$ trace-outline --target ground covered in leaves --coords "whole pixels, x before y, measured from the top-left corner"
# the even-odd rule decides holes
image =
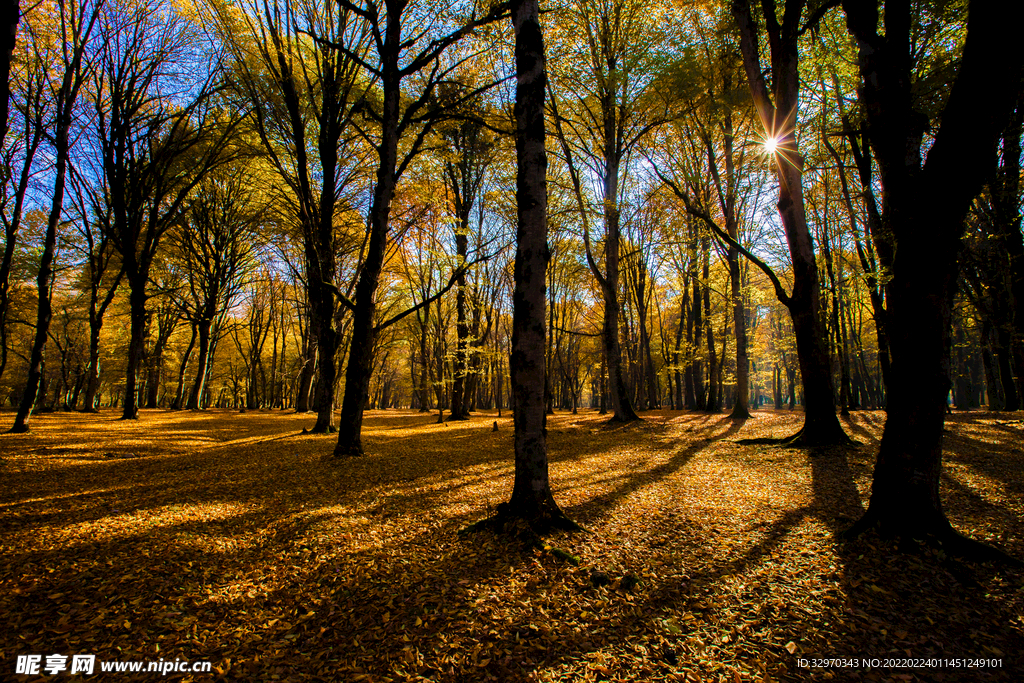
[[[435,424],[435,416],[406,411],[369,412],[365,425],[366,458],[325,461],[334,437],[301,434],[312,417],[278,412],[142,412],[139,422],[120,422],[115,413],[42,415],[33,419],[31,434],[0,436],[0,676],[12,680],[17,654],[95,654],[98,660],[210,660],[211,675],[169,674],[168,679],[243,681],[887,681],[1020,680],[1024,672],[1024,574],[1019,570],[952,559],[937,551],[900,552],[875,536],[845,543],[837,535],[862,513],[885,413],[856,411],[844,424],[861,446],[821,453],[737,444],[736,439],[787,435],[799,427],[801,415],[763,410],[744,423],[713,415],[667,411],[646,413],[640,425],[609,427],[595,412],[550,417],[551,476],[558,502],[587,532],[552,536],[547,542],[580,558],[579,564],[490,532],[458,535],[508,497],[513,481],[511,420],[484,413],[465,423]],[[1024,425],[1016,414],[958,413],[948,418],[943,499],[956,528],[1024,559]],[[1002,667],[969,670],[949,665],[953,659],[1000,659]],[[856,669],[801,666],[821,658],[859,659]],[[942,668],[885,668],[909,659],[941,658]],[[98,674],[95,679],[134,680],[127,674]],[[0,429],[8,428],[14,416],[2,414]]]

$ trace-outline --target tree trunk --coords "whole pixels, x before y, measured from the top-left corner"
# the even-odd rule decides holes
[[[456,351],[453,372],[453,384],[449,420],[464,420],[469,418],[467,387],[469,327],[466,297],[466,276],[464,271],[457,276],[456,307]],[[468,254],[468,236],[469,222],[468,215],[459,217],[460,230],[456,235],[456,253],[460,267],[466,263]]]
[[[425,316],[419,327],[420,364],[419,385],[417,388],[420,398],[419,412],[430,412],[430,407],[429,376],[430,372],[429,367],[430,360],[428,356],[427,347],[427,319]]]
[[[89,363],[88,363],[85,393],[82,412],[96,412],[96,397],[99,389],[100,361],[99,344],[102,325],[102,318],[93,320],[92,311],[90,314]]]
[[[10,0],[4,14],[0,44],[0,147],[2,147],[8,130],[8,117],[10,94],[10,71],[16,40],[17,29],[21,14],[20,9],[20,0]]]
[[[517,162],[517,210],[518,218],[511,361],[514,423],[515,479],[511,498],[507,505],[507,515],[527,520],[536,531],[543,531],[553,527],[570,528],[575,526],[563,514],[554,500],[549,481],[546,439],[545,388],[545,285],[548,260],[546,175],[547,161],[545,147],[544,108],[547,75],[537,0],[512,0],[512,19],[516,37],[515,48],[517,79],[515,114],[517,126],[516,146]]]
[[[779,211],[791,257],[793,274],[793,289],[786,302],[792,318],[804,391],[805,420],[803,428],[790,440],[795,444],[811,446],[850,442],[836,416],[830,364],[820,317],[818,272],[811,238],[806,219],[802,183],[803,160],[797,149],[795,132],[799,97],[798,42],[804,0],[786,0],[782,25],[774,14],[765,17],[771,55],[771,68],[774,102],[768,91],[760,66],[757,29],[747,0],[735,0],[732,9],[740,28],[742,55],[751,94],[767,137],[777,140],[776,167],[779,180]]]
[[[69,160],[70,103],[66,101],[67,93],[62,93],[64,112],[60,115],[55,136],[55,145],[57,153],[56,170],[51,206],[46,229],[37,280],[38,305],[34,340],[29,356],[28,377],[11,433],[28,432],[28,421],[36,402],[43,373],[43,354],[52,317],[53,260],[55,255],[57,231],[63,209],[67,168]]]
[[[953,530],[943,511],[939,491],[942,462],[942,435],[949,381],[952,300],[957,286],[957,259],[966,211],[981,185],[1017,96],[1013,89],[991,88],[988,78],[995,70],[1015,75],[1018,82],[1023,57],[1015,42],[1017,27],[996,3],[970,2],[967,35],[957,78],[941,117],[941,125],[922,165],[921,153],[924,123],[913,109],[909,52],[910,6],[886,11],[884,39],[878,35],[878,6],[844,1],[848,27],[857,39],[862,84],[860,93],[868,121],[871,144],[879,164],[883,194],[882,227],[892,235],[897,253],[886,288],[887,322],[892,359],[888,389],[888,415],[877,460],[868,510],[850,533],[877,525],[886,533],[908,538],[937,537],[963,549],[980,550]]]
[[[187,410],[197,410],[201,408],[200,402],[205,392],[210,351],[210,330],[213,322],[205,317],[198,322],[199,355],[197,365],[196,375],[191,388],[187,405]]]
[[[122,415],[121,419],[126,420],[138,419],[138,373],[142,363],[146,329],[146,298],[145,288],[148,277],[148,269],[141,264],[133,263],[126,268],[130,291],[129,297],[130,309],[130,339],[128,353]]]
[[[739,258],[738,250],[730,245],[727,251],[727,259],[730,281],[730,296],[733,312],[733,320],[736,342],[736,397],[729,418],[746,419],[750,417],[749,406],[749,364],[745,309],[742,298]],[[726,168],[726,195],[723,205],[726,231],[731,239],[739,244],[738,225],[735,207],[735,163],[733,153],[734,140],[732,114],[727,112],[724,122],[724,153]],[[731,78],[725,85],[731,85]]]
[[[295,409],[297,413],[310,412],[310,397],[313,379],[317,363],[317,348],[311,332],[307,330],[307,339],[303,356],[303,362],[297,382]]]
[[[183,407],[185,379],[188,364],[194,349],[198,334],[198,330],[197,326],[194,322],[191,326],[191,331],[190,340],[182,356],[178,372],[178,380],[175,398],[171,406],[171,410],[179,410]]]
[[[376,332],[374,324],[377,303],[375,296],[384,260],[392,198],[395,192],[400,104],[400,76],[397,62],[398,58],[400,27],[393,30],[389,22],[384,51],[393,54],[393,58],[384,59],[382,84],[383,98],[382,140],[378,149],[380,160],[370,213],[368,249],[356,287],[351,340],[344,395],[339,421],[339,439],[334,451],[334,456],[351,455],[362,455],[364,451],[361,439],[363,412],[367,399]]]
[[[719,410],[718,404],[717,387],[718,358],[715,349],[714,331],[712,325],[712,318],[710,298],[710,237],[705,237],[703,247],[703,279],[705,283],[703,294],[704,317],[703,315],[708,359],[708,382],[707,397],[704,409],[708,412],[715,412]]]
[[[634,409],[629,397],[622,366],[621,348],[619,332],[619,320],[620,308],[618,299],[620,268],[619,254],[620,228],[620,215],[618,205],[618,185],[619,165],[617,155],[614,151],[614,121],[608,123],[607,118],[615,116],[606,109],[605,135],[606,161],[604,214],[606,234],[605,239],[605,255],[606,279],[601,288],[604,302],[604,315],[602,332],[605,356],[607,362],[609,391],[613,415],[611,420],[617,422],[628,422],[640,419]]]
[[[321,301],[321,316],[326,316],[330,308],[329,322],[318,325],[318,340],[317,345],[319,360],[319,379],[316,390],[317,394],[316,399],[317,419],[311,433],[331,433],[337,430],[334,424],[334,402],[337,373],[336,356],[340,337],[333,322],[335,305],[332,296]]]

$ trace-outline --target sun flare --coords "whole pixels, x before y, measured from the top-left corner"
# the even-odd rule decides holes
[[[763,142],[765,152],[769,154],[773,154],[777,151],[778,147],[778,142],[777,138],[773,137],[769,137]]]

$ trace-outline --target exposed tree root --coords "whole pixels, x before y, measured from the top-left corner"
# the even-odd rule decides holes
[[[909,541],[917,541],[927,546],[943,550],[949,556],[968,561],[997,563],[1018,568],[1024,567],[1024,562],[993,546],[962,535],[948,523],[934,525],[933,529],[912,530],[897,524],[886,524],[880,521],[877,515],[868,512],[849,529],[840,535],[845,540],[853,540],[869,531],[876,531],[882,538],[899,540],[899,550],[906,552],[914,549],[914,545]]]
[[[638,415],[622,417],[614,416],[614,415],[603,424],[607,427],[635,424],[643,421],[643,418]]]
[[[326,434],[337,433],[338,428],[333,426],[315,426],[306,433],[313,434]]]
[[[494,515],[472,524],[463,529],[458,533],[463,534],[484,530],[491,530],[497,533],[508,533],[523,529],[524,523],[534,535],[542,536],[556,530],[575,532],[586,530],[572,520],[559,508],[537,510],[533,515],[516,514],[508,503],[500,503],[497,507]]]
[[[558,529],[572,532],[585,531],[585,529],[568,518],[561,510],[556,508],[554,512],[547,510],[530,519],[512,514],[510,506],[506,503],[498,504],[495,514],[461,529],[458,533],[462,536],[482,531],[490,531],[508,536],[531,548],[543,551],[575,566],[580,565],[580,558],[564,550],[544,542],[542,536]]]
[[[829,446],[840,446],[855,447],[861,443],[851,438],[841,428],[835,433],[825,436],[820,434],[813,437],[807,435],[805,429],[801,429],[788,437],[740,439],[734,442],[741,445],[774,445],[786,448],[819,448]]]
[[[330,461],[336,461],[343,458],[356,457],[361,457],[365,455],[365,453],[361,445],[349,445],[351,446],[337,447],[331,453],[324,456],[323,459]]]

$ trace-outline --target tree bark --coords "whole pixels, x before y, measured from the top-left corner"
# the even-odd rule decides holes
[[[377,305],[375,296],[384,260],[391,205],[395,190],[400,109],[400,76],[398,62],[400,28],[392,26],[391,21],[398,21],[398,17],[390,17],[384,45],[382,57],[382,80],[383,102],[382,136],[378,151],[380,159],[370,212],[368,248],[355,292],[355,308],[353,312],[352,336],[346,375],[344,396],[339,419],[338,440],[333,455],[362,455],[364,451],[361,439],[363,412],[367,400],[375,339],[374,319]]]
[[[746,419],[750,417],[749,406],[749,361],[745,309],[742,298],[739,258],[739,251],[730,244],[727,251],[727,259],[730,281],[730,300],[732,304],[734,333],[736,340],[736,397],[729,418]],[[734,154],[734,136],[731,112],[727,112],[723,122],[724,142],[724,155],[726,171],[726,191],[722,203],[726,231],[732,240],[739,243],[738,226],[736,215],[736,178]],[[724,84],[727,88],[731,86],[731,78]]]
[[[508,516],[526,519],[537,532],[554,527],[574,527],[554,500],[549,481],[546,437],[545,388],[545,281],[549,255],[547,241],[547,203],[544,107],[547,80],[543,38],[539,18],[539,3],[535,0],[514,0],[511,4],[514,31],[517,80],[515,109],[517,173],[517,211],[518,219],[513,308],[512,350],[510,363],[513,398],[515,465],[514,487],[507,509]]]
[[[210,352],[210,333],[213,321],[204,316],[197,323],[199,350],[196,374],[189,396],[186,408],[190,410],[199,410],[206,384]]]
[[[190,340],[184,352],[179,366],[177,387],[174,401],[171,406],[171,410],[180,410],[183,406],[185,400],[184,395],[185,378],[189,361],[194,350],[198,335],[198,327],[194,322],[191,326]]]
[[[948,392],[952,301],[957,285],[957,260],[965,215],[993,160],[999,135],[1006,126],[1016,95],[1014,89],[990,88],[990,76],[995,70],[1013,75],[1018,84],[1023,55],[1016,45],[1017,27],[995,3],[971,2],[968,10],[967,35],[958,74],[941,117],[941,126],[922,164],[922,138],[927,119],[914,108],[912,90],[909,5],[885,9],[885,37],[878,35],[879,14],[875,2],[844,1],[848,28],[857,40],[861,78],[860,97],[867,116],[871,145],[879,165],[883,190],[882,225],[892,235],[896,254],[886,287],[887,325],[892,355],[888,393],[888,415],[876,464],[869,508],[851,531],[852,535],[876,524],[884,533],[909,538],[937,537],[960,549],[979,550],[978,546],[957,535],[943,512],[939,491],[942,462],[942,432]]]
[[[20,19],[20,0],[10,0],[4,14],[4,19],[0,44],[0,147],[2,147],[8,130],[8,118],[10,94],[10,69],[13,58],[13,52],[15,47],[18,24]]]
[[[127,258],[126,268],[130,291],[129,297],[130,311],[130,339],[128,353],[122,415],[121,419],[126,420],[138,419],[138,373],[142,364],[146,329],[146,296],[145,289],[148,278],[148,264],[140,264],[133,258]]]
[[[71,68],[76,69],[81,56],[82,46],[76,46],[74,67],[68,65],[58,97],[58,111],[54,142],[56,157],[54,184],[37,279],[38,302],[35,334],[29,357],[28,376],[11,433],[28,432],[28,421],[37,399],[43,374],[43,354],[52,317],[53,260],[55,255],[57,232],[62,217],[70,143],[69,138],[72,115],[71,110],[80,82]]]
[[[749,88],[766,136],[777,140],[776,163],[779,186],[778,210],[785,232],[793,268],[793,289],[785,303],[790,310],[797,344],[797,355],[802,377],[805,413],[804,427],[789,440],[794,444],[813,446],[850,442],[836,417],[831,368],[820,314],[818,271],[811,238],[806,219],[802,182],[803,160],[797,149],[795,133],[799,98],[798,51],[801,15],[806,4],[805,0],[786,0],[782,25],[778,22],[773,3],[765,2],[765,20],[771,56],[771,72],[774,97],[770,95],[761,70],[758,46],[758,29],[753,19],[748,0],[734,0],[733,13],[740,27],[741,50]]]

